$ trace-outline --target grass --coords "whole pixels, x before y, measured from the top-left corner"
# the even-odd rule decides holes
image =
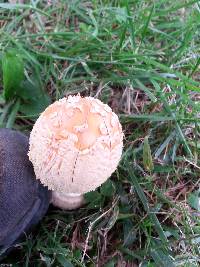
[[[20,4],[0,3],[0,58],[2,62],[9,51],[13,51],[23,63],[23,82],[12,75],[17,68],[11,66],[12,73],[4,71],[4,76],[8,74],[8,85],[5,85],[5,79],[1,70],[1,86],[4,92],[0,99],[0,126],[13,128],[26,132],[30,131],[35,120],[43,109],[51,102],[64,96],[72,94],[90,95],[96,97],[109,104],[120,117],[125,136],[123,156],[118,169],[112,176],[110,180],[99,189],[86,195],[87,205],[76,211],[65,212],[52,207],[35,231],[26,238],[0,265],[8,266],[103,266],[107,267],[122,266],[160,267],[183,266],[193,267],[200,265],[200,201],[199,192],[200,162],[200,101],[199,71],[200,37],[200,5],[198,0],[159,0],[41,1],[31,0]],[[5,89],[9,95],[5,102]],[[14,79],[14,84],[9,83]]]

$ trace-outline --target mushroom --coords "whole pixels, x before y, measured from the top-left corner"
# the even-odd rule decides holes
[[[51,196],[51,192],[41,185],[39,181],[36,180],[32,165],[27,156],[28,148],[29,144],[28,137],[17,131],[6,129],[0,129],[0,259],[18,242],[20,238],[39,222],[46,212],[48,208]]]
[[[123,135],[122,128],[117,115],[111,109],[108,105],[104,104],[99,100],[92,97],[83,97],[78,95],[60,99],[52,104],[40,115],[33,128],[30,137],[29,159],[33,164],[36,176],[39,180],[51,190],[53,190],[52,197],[52,201],[54,205],[64,209],[73,209],[82,205],[84,201],[83,194],[88,192],[94,190],[107,180],[116,169],[121,157],[123,145]]]

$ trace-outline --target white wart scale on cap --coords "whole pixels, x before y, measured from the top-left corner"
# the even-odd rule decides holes
[[[104,104],[99,100],[92,97],[81,97],[78,95],[61,99],[55,102],[47,108],[39,117],[34,126],[30,136],[30,141],[29,158],[33,164],[36,176],[43,184],[53,191],[53,196],[52,201],[54,205],[64,209],[73,209],[79,207],[84,201],[83,194],[88,192],[94,190],[107,180],[116,169],[122,155],[123,143],[123,135],[122,128],[117,115],[111,109],[108,105]]]

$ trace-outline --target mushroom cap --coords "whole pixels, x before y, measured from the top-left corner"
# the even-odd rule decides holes
[[[99,100],[92,97],[81,97],[79,95],[61,99],[55,102],[47,108],[39,117],[34,126],[30,136],[30,140],[29,159],[32,161],[37,178],[50,189],[62,193],[71,193],[82,194],[94,190],[108,179],[116,169],[121,157],[123,146],[123,135],[122,128],[117,115],[111,109],[108,105],[104,104]]]
[[[35,225],[36,225],[46,212],[48,208],[51,196],[51,193],[36,180],[32,165],[27,156],[28,148],[29,144],[28,137],[19,132],[8,129],[0,129],[0,258],[15,244],[16,244],[23,235]]]

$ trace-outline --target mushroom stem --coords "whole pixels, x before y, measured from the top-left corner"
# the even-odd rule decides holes
[[[64,193],[53,191],[52,194],[52,204],[55,206],[65,210],[70,210],[75,209],[80,207],[85,203],[84,198],[85,197],[81,194],[71,193]]]

